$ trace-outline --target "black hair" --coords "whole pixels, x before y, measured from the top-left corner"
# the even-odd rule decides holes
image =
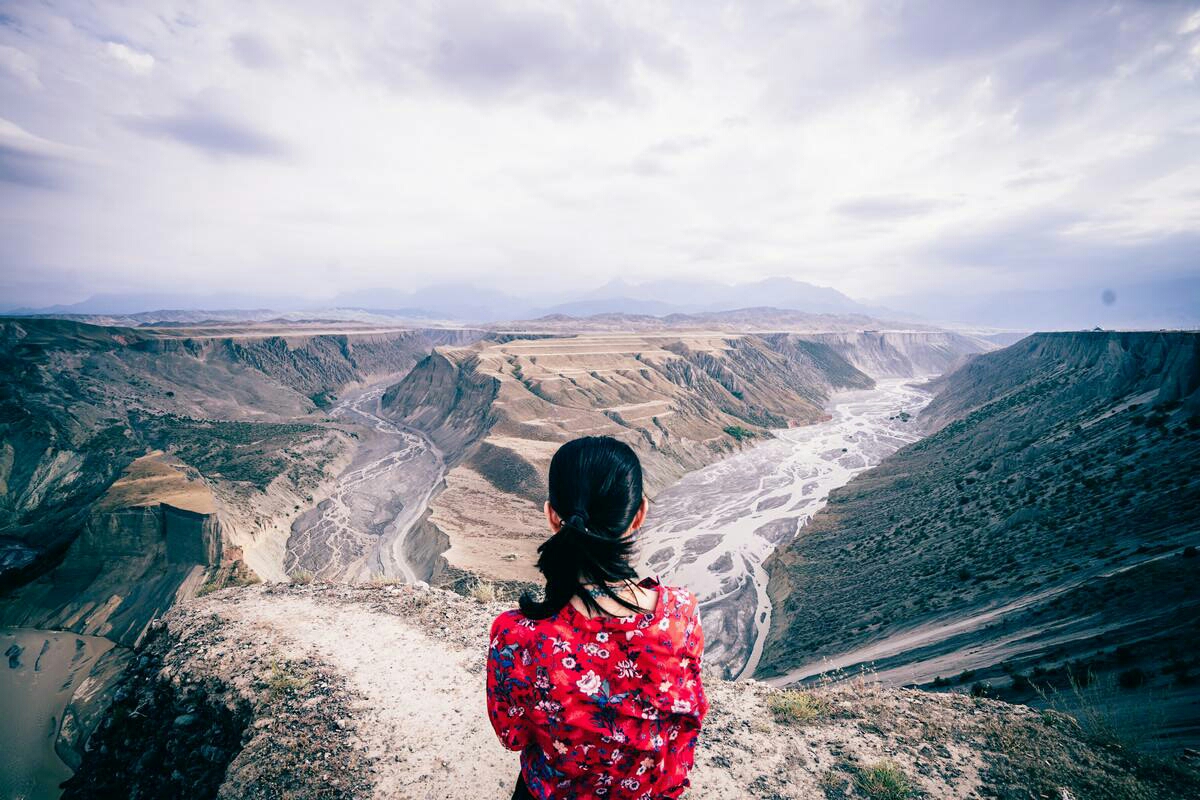
[[[631,581],[638,576],[631,563],[634,547],[632,537],[625,535],[643,502],[642,469],[636,454],[629,445],[609,436],[587,436],[567,442],[556,451],[549,466],[548,491],[550,505],[563,521],[562,527],[539,547],[538,567],[546,580],[544,598],[539,603],[528,591],[519,598],[519,607],[525,617],[542,620],[557,613],[576,595],[593,613],[603,611],[582,585],[586,582],[600,587],[601,592],[632,612],[642,612],[646,610],[616,595],[607,585],[612,582]]]

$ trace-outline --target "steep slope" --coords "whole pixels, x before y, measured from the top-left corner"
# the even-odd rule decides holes
[[[0,599],[0,622],[11,671],[5,674],[12,696],[0,702],[0,749],[15,757],[0,759],[0,784],[19,797],[41,797],[46,776],[79,764],[82,748],[113,696],[115,678],[129,659],[129,649],[140,643],[150,622],[180,601],[194,596],[209,577],[223,570],[231,574],[243,571],[236,550],[225,550],[212,493],[201,480],[189,478],[159,451],[135,460],[93,505],[82,534],[71,543],[61,565]],[[31,730],[58,732],[57,740],[29,734]]]
[[[82,760],[84,745],[111,704],[116,681],[130,661],[131,651],[102,638],[55,631],[0,628],[0,652],[7,656],[0,664],[0,790],[6,798],[29,800],[57,800],[61,793],[56,788]]]
[[[425,431],[444,453],[450,466],[445,489],[433,500],[424,539],[445,537],[449,565],[503,579],[534,579],[535,548],[544,538],[540,507],[545,495],[544,476],[554,450],[565,440],[584,434],[611,435],[626,441],[640,454],[650,495],[688,472],[771,435],[768,429],[803,424],[827,417],[821,406],[836,387],[872,385],[870,380],[822,345],[774,348],[755,336],[694,333],[674,335],[591,334],[559,338],[482,343],[467,349],[439,349],[383,396],[383,409],[390,418]]]
[[[1045,393],[1057,382],[1070,396],[1072,407],[1110,402],[1114,398],[1148,395],[1139,400],[1151,409],[1168,407],[1169,412],[1184,403],[1194,412],[1200,403],[1196,390],[1200,384],[1199,339],[1194,332],[1106,332],[1037,333],[985,358],[973,360],[956,371],[941,377],[933,385],[938,394],[922,414],[922,420],[937,428],[1020,391]]]
[[[1001,351],[980,356],[938,382],[939,393],[918,419],[935,431],[829,495],[828,507],[768,563],[774,614],[759,673],[788,683],[831,669],[873,664],[883,677],[903,683],[933,683],[960,671],[1022,700],[1038,700],[1031,677],[1044,689],[1110,678],[1128,686],[1130,707],[1147,691],[1158,692],[1167,730],[1192,742],[1197,736],[1194,642],[1200,634],[1200,559],[1179,557],[1200,535],[1200,333],[1038,333]]]
[[[436,344],[471,341],[483,332],[434,329],[313,333],[305,327],[280,336],[261,331],[182,329],[167,331],[94,326],[62,320],[0,319],[0,561],[0,589],[21,583],[53,566],[82,529],[91,506],[129,463],[152,448],[168,448],[212,481],[230,538],[250,549],[261,536],[287,538],[286,514],[315,495],[330,470],[347,457],[348,439],[343,432],[319,421],[320,407],[329,405],[345,385],[403,374]]]
[[[45,575],[0,599],[0,625],[63,630],[102,637],[131,648],[141,639],[147,626],[182,597],[192,596],[203,582],[207,569],[220,564],[223,545],[213,494],[200,480],[190,479],[156,452],[135,460],[94,505],[83,532],[70,546],[62,563]]]
[[[499,745],[485,717],[482,685],[488,625],[504,604],[484,605],[434,588],[275,586],[221,592],[172,610],[127,673],[106,722],[88,744],[85,758],[63,797],[136,796],[210,798],[508,798],[517,772],[517,755]],[[689,799],[716,800],[828,797],[1063,797],[1162,800],[1195,796],[1200,786],[1195,770],[1182,762],[1149,760],[1090,740],[1072,719],[993,701],[856,684],[797,695],[753,683],[732,683],[705,676],[710,712],[699,740]],[[864,795],[872,779],[887,779],[898,794]]]

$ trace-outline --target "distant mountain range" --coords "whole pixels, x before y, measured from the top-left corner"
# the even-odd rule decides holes
[[[1067,289],[1033,288],[977,295],[931,291],[900,294],[885,298],[883,305],[864,304],[836,290],[783,276],[750,282],[728,283],[711,280],[662,279],[636,283],[617,279],[586,291],[515,293],[462,282],[437,284],[414,290],[379,288],[344,292],[325,298],[228,292],[200,294],[176,293],[114,293],[97,295],[78,303],[35,308],[0,308],[0,314],[73,317],[106,324],[133,325],[175,323],[320,319],[394,323],[398,321],[485,324],[560,316],[633,315],[658,318],[769,307],[812,314],[852,315],[953,328],[982,328],[1024,331],[1038,330],[1200,328],[1200,277],[1187,277],[1109,287],[1084,286]]]
[[[607,312],[580,316],[558,313],[545,315],[534,319],[507,321],[488,325],[492,329],[516,332],[566,333],[584,331],[628,332],[633,331],[698,330],[741,332],[849,332],[869,330],[905,330],[938,331],[938,327],[903,321],[884,320],[858,313],[814,313],[770,306],[756,306],[727,310],[657,315]]]
[[[102,294],[78,303],[37,308],[8,309],[7,314],[38,316],[106,316],[120,319],[121,323],[189,322],[312,317],[316,311],[324,318],[337,311],[335,318],[362,318],[363,314],[381,317],[483,323],[561,315],[580,317],[598,314],[630,314],[655,316],[723,311],[763,306],[817,313],[875,315],[895,312],[862,304],[835,290],[787,278],[772,278],[756,282],[731,284],[714,281],[660,280],[637,284],[616,280],[587,292],[524,296],[462,283],[440,284],[415,290],[375,289],[341,293],[322,301],[292,296],[267,296],[233,293],[188,294],[170,293]]]
[[[695,281],[661,280],[635,284],[620,280],[614,280],[574,300],[562,302],[541,310],[545,314],[557,313],[582,316],[604,313],[638,313],[659,316],[675,313],[698,313],[754,307],[770,307],[818,313],[846,314],[851,313],[874,315],[898,313],[885,308],[863,304],[833,289],[787,278],[777,277],[754,282],[731,285],[715,281]]]

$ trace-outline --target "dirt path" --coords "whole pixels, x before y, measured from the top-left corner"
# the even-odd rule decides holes
[[[347,678],[352,689],[361,696],[359,730],[370,734],[362,738],[369,753],[377,759],[377,797],[446,797],[446,787],[477,786],[481,797],[506,797],[517,775],[517,754],[502,749],[488,725],[467,724],[484,716],[484,677],[477,653],[447,647],[421,630],[389,614],[318,602],[306,597],[275,596],[270,603],[237,604],[235,619],[261,631],[265,640],[291,643],[289,656],[294,658],[314,652]]]

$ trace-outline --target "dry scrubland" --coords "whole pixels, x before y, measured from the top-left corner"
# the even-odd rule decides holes
[[[485,721],[482,690],[487,626],[504,603],[485,603],[441,590],[388,585],[353,587],[315,584],[229,589],[174,609],[159,626],[116,691],[116,702],[65,796],[83,798],[107,791],[119,796],[216,796],[226,798],[507,798],[516,772],[515,754],[502,750]],[[1111,744],[1092,740],[1068,717],[981,698],[884,689],[863,680],[807,692],[783,692],[758,683],[731,683],[707,677],[711,706],[688,796],[700,799],[781,798],[1084,798],[1105,800],[1196,797],[1200,780],[1187,763],[1140,757]]]

